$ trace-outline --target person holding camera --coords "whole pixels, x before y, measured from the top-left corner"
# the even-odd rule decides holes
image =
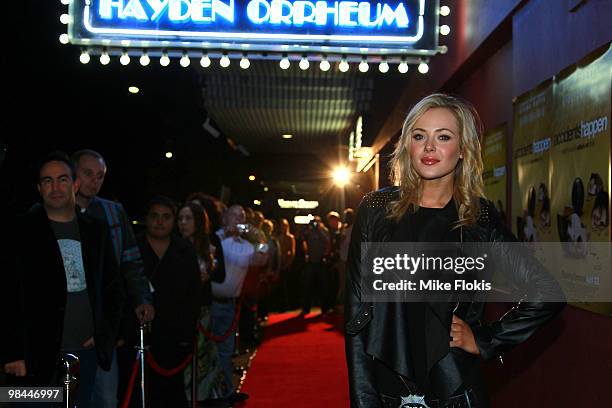
[[[212,282],[212,289],[213,299],[211,309],[213,334],[223,339],[217,343],[220,363],[223,370],[228,388],[224,396],[231,402],[237,402],[247,399],[248,395],[241,393],[236,393],[232,380],[233,367],[232,358],[235,346],[235,336],[236,328],[234,322],[236,311],[236,301],[240,296],[249,266],[254,265],[263,265],[267,260],[267,256],[263,248],[258,248],[245,238],[249,230],[249,225],[245,224],[246,216],[243,206],[233,205],[227,209],[223,216],[223,226],[216,233],[220,240],[224,255],[226,277],[223,283]]]
[[[324,313],[331,309],[329,290],[329,276],[326,266],[326,262],[331,250],[331,242],[329,234],[320,217],[316,216],[304,233],[302,240],[302,245],[304,253],[305,266],[302,272],[302,316],[310,313],[314,292],[319,293],[321,305],[321,312]]]

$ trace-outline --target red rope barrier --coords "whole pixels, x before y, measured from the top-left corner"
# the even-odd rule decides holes
[[[129,380],[127,389],[120,407],[122,408],[126,408],[129,406],[134,387],[134,386],[138,371],[139,358],[137,357],[134,363],[132,371]]]
[[[212,340],[218,343],[224,341],[231,335],[232,335],[236,328],[239,320],[240,314],[240,304],[236,304],[236,311],[232,323],[223,335],[219,336],[214,335],[213,333],[208,331],[198,322],[198,328],[199,332],[203,334],[207,338]]]
[[[156,373],[165,377],[170,377],[175,375],[179,373],[184,370],[189,363],[190,363],[194,353],[190,353],[182,363],[178,366],[172,369],[166,369],[160,366],[154,359],[150,352],[146,354],[146,358],[145,360],[149,365]]]

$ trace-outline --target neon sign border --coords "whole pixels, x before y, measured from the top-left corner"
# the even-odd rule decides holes
[[[92,34],[109,35],[127,35],[131,36],[136,35],[144,36],[146,35],[160,37],[176,37],[205,39],[226,40],[231,39],[246,42],[249,40],[269,40],[291,42],[322,41],[326,41],[344,43],[362,42],[367,43],[374,42],[386,44],[392,43],[396,44],[403,43],[407,43],[412,44],[417,42],[424,36],[424,24],[425,0],[419,0],[419,10],[417,31],[417,35],[404,37],[398,36],[369,36],[325,35],[315,34],[311,35],[258,33],[249,33],[245,32],[235,33],[205,32],[182,31],[168,30],[148,30],[101,28],[95,27],[91,24],[91,7],[89,2],[85,3],[83,15],[83,24],[86,30]]]

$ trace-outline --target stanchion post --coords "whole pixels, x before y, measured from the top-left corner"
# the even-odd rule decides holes
[[[140,370],[141,374],[140,378],[141,400],[142,408],[146,408],[145,385],[145,359],[144,336],[144,332],[145,324],[140,324],[140,339],[138,351],[138,357],[140,360]]]
[[[65,395],[65,408],[73,408],[75,404],[74,397],[71,392],[71,390],[78,379],[72,375],[72,372],[78,372],[80,362],[78,357],[72,354],[67,354],[62,357],[62,367],[64,371],[63,381],[62,382],[64,387]]]
[[[196,335],[192,360],[192,408],[198,408],[197,389],[197,377],[198,373],[197,366],[198,342],[198,339]]]

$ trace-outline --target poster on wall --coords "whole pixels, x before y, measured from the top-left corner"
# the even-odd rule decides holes
[[[494,203],[501,216],[502,220],[507,221],[507,193],[506,189],[507,179],[506,169],[507,137],[507,125],[504,124],[485,132],[483,139],[483,164],[484,166],[483,177],[485,188],[485,197]]]
[[[563,255],[567,260],[558,273],[571,282],[574,288],[582,286],[585,291],[591,286],[607,284],[612,277],[609,265],[599,265],[596,258],[589,256],[588,243],[610,242],[610,132],[612,60],[612,47],[608,46],[561,72],[554,78],[515,100],[513,155],[515,161],[513,185],[513,229],[522,241],[563,242]],[[590,310],[608,314],[612,314],[612,305],[603,303],[581,303],[576,305]],[[602,270],[601,274],[593,275],[593,270]]]

